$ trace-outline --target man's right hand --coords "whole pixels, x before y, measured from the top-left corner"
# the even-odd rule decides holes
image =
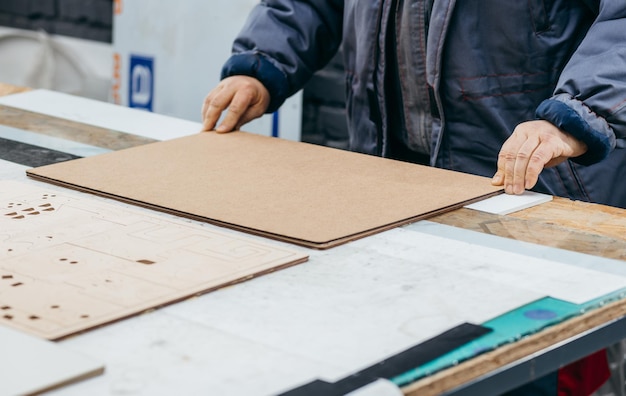
[[[228,132],[240,129],[241,126],[263,115],[269,106],[270,98],[269,93],[262,83],[253,77],[243,76],[232,76],[224,79],[205,98],[202,109],[203,125],[203,131],[209,131],[214,129],[218,132]],[[216,126],[224,110],[228,111],[219,126]]]

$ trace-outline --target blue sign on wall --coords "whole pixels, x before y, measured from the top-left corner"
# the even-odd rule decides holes
[[[154,58],[134,55],[131,54],[130,59],[129,84],[129,99],[128,101],[129,107],[153,111],[154,87]]]

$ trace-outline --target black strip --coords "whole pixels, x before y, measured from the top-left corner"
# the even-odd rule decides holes
[[[464,323],[392,357],[387,359],[335,383],[328,383],[319,379],[281,394],[280,396],[341,396],[365,386],[382,378],[390,379],[407,372],[468,343],[492,331],[492,329],[468,323]]]
[[[27,166],[36,167],[77,159],[82,157],[42,147],[6,139],[0,137],[0,159]]]

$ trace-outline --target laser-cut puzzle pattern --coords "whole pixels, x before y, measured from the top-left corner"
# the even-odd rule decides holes
[[[0,181],[0,323],[49,339],[57,339],[119,319],[284,267],[305,261],[305,254],[189,223],[106,203],[74,193],[58,192],[14,181]]]

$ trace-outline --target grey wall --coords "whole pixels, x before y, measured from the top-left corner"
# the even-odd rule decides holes
[[[48,33],[102,42],[112,43],[113,0],[0,0],[0,26],[12,27],[30,30],[43,30]],[[345,105],[345,76],[341,51],[325,68],[314,75],[303,91],[302,141],[343,149],[347,149],[348,145]]]
[[[111,42],[112,30],[113,0],[0,0],[0,26],[12,27],[30,30],[43,30],[49,33],[103,42]]]

